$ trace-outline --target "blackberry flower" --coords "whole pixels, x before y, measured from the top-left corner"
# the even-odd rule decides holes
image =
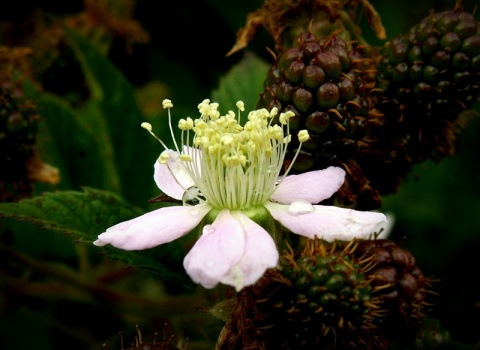
[[[182,206],[164,207],[134,219],[116,225],[99,235],[94,244],[98,246],[109,244],[124,250],[139,250],[151,248],[180,238],[201,224],[202,234],[185,258],[184,266],[191,279],[209,289],[222,282],[235,287],[237,291],[256,282],[268,268],[276,267],[279,256],[275,241],[275,220],[294,233],[312,238],[316,236],[328,241],[365,237],[375,230],[375,226],[385,221],[385,217],[382,213],[357,211],[338,207],[314,205],[334,194],[343,183],[345,175],[344,170],[336,167],[289,176],[290,167],[281,175],[288,144],[291,140],[289,122],[292,112],[281,113],[279,117],[280,125],[275,125],[271,122],[277,113],[276,107],[270,111],[261,109],[250,112],[246,124],[240,125],[240,112],[244,110],[242,101],[237,103],[238,115],[231,111],[222,117],[218,110],[218,104],[205,99],[198,107],[201,116],[194,121],[190,118],[179,120],[179,127],[182,131],[181,146],[174,140],[176,151],[169,150],[163,141],[157,138],[165,148],[154,166],[155,170],[154,179],[161,190],[167,195],[183,202]],[[299,131],[298,136],[300,145],[310,138],[307,131]],[[165,100],[163,106],[170,110],[173,106],[170,100]],[[150,124],[144,122],[142,126],[154,135]]]

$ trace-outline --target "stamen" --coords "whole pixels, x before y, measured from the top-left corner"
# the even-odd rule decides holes
[[[168,109],[168,123],[171,135],[175,148],[179,154],[181,153],[177,144],[175,136],[172,125],[170,108],[174,107],[172,106],[174,105],[170,102]]]
[[[247,123],[240,125],[241,113],[246,109],[242,101],[237,101],[238,115],[229,110],[225,115],[220,115],[218,103],[213,103],[206,99],[197,106],[201,117],[194,120],[188,118],[179,120],[178,127],[181,131],[181,144],[177,144],[172,127],[171,109],[173,105],[170,100],[163,100],[163,107],[168,110],[169,126],[176,152],[174,158],[175,164],[182,167],[191,176],[199,195],[187,194],[183,203],[193,205],[206,201],[215,208],[243,209],[265,203],[278,186],[277,180],[283,164],[291,138],[288,120],[296,114],[292,110],[279,115],[280,125],[272,125],[272,122],[279,112],[277,108],[249,111]],[[160,164],[166,164],[178,184],[174,171],[170,170],[172,152],[168,151],[161,154],[158,160]],[[165,143],[153,134],[150,123],[142,123],[142,127],[151,133],[167,151]],[[298,136],[301,144],[309,139],[308,131],[301,131]],[[291,164],[280,181],[284,179],[291,168]],[[194,134],[190,141],[189,133],[190,129]],[[295,160],[300,150],[299,146],[293,160]]]
[[[142,335],[140,329],[138,325],[136,325],[136,327],[138,335],[138,340],[139,344],[143,344],[143,340]]]
[[[193,124],[194,126],[193,120],[189,117],[186,118],[188,119],[180,119],[178,124],[178,128],[183,131],[189,130],[193,129]]]
[[[170,153],[169,155],[168,151],[165,151],[161,153],[158,159],[159,163],[162,164],[167,164],[168,162],[169,157],[170,159]]]
[[[310,137],[308,132],[305,128],[304,130],[299,131],[298,135],[298,139],[300,143],[302,143],[308,141]]]
[[[162,107],[165,109],[169,108],[173,108],[173,104],[172,104],[171,100],[167,99],[164,99],[162,102]]]
[[[244,103],[243,101],[237,101],[236,106],[239,110],[240,113],[240,111],[243,112],[245,110]]]
[[[154,134],[152,130],[152,126],[150,123],[144,122],[142,124],[141,122],[141,127],[145,129],[156,139],[157,139],[164,148],[166,150],[168,150],[169,149],[165,143],[158,137]]]
[[[141,127],[145,129],[150,132],[152,131],[152,126],[151,124],[146,122],[142,122],[141,125]]]
[[[298,139],[300,143],[300,144],[296,151],[294,156],[287,169],[284,173],[282,177],[279,181],[277,181],[275,189],[278,188],[278,187],[283,180],[288,174],[293,166],[299,154],[301,149],[302,143],[307,141],[310,137],[307,130],[303,130],[299,131],[298,135]]]
[[[293,113],[295,112],[290,111],[286,111],[288,112],[282,113],[280,115],[279,120],[282,125],[288,125],[289,119],[296,114]]]

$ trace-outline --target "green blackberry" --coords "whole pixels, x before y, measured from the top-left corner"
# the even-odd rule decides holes
[[[231,337],[237,341],[236,349],[387,349],[388,341],[378,336],[374,324],[376,319],[382,316],[380,299],[373,296],[374,290],[365,274],[371,266],[368,259],[358,258],[353,254],[357,241],[348,242],[328,243],[319,240],[310,240],[305,248],[298,254],[287,252],[283,254],[282,270],[272,268],[253,286],[245,288],[237,295],[238,303],[226,328],[230,330]]]
[[[363,57],[363,46],[352,50],[347,49],[347,43],[334,34],[328,37],[318,39],[311,33],[298,35],[295,45],[282,53],[268,72],[263,91],[257,104],[258,108],[278,108],[280,112],[293,111],[296,115],[289,120],[291,130],[308,129],[311,139],[303,144],[301,154],[294,165],[293,171],[302,172],[313,169],[321,169],[338,162],[348,160],[357,152],[360,140],[365,136],[370,109],[368,95],[373,86],[368,64],[371,60]],[[293,142],[289,149],[292,154],[298,145]]]
[[[373,187],[382,195],[396,192],[401,182],[409,173],[414,165],[429,159],[437,161],[454,153],[456,138],[470,113],[469,109],[480,94],[480,25],[473,15],[457,8],[453,10],[432,13],[410,29],[407,34],[398,36],[383,46],[379,52],[378,65],[378,87],[381,92],[374,95],[374,106],[383,117],[370,124],[369,133],[364,145],[355,158]]]

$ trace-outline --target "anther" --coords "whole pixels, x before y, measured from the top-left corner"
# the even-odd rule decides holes
[[[141,127],[145,129],[150,132],[152,131],[152,125],[150,123],[146,122],[142,122],[141,125]]]
[[[289,119],[295,115],[295,113],[291,111],[288,111],[284,113],[281,113],[279,119],[280,123],[284,125],[288,124]]]
[[[298,132],[298,139],[300,143],[302,143],[308,141],[310,137],[308,131],[305,129]]]
[[[164,109],[171,108],[173,108],[173,104],[172,104],[171,100],[167,99],[165,99],[162,101],[162,105]]]
[[[161,153],[158,159],[158,162],[161,164],[167,164],[168,162],[169,157],[170,159],[170,154],[166,151],[165,151]]]
[[[180,160],[184,161],[188,161],[189,162],[193,161],[192,157],[190,155],[186,154],[181,154],[180,156]]]
[[[243,112],[245,110],[244,103],[243,101],[238,101],[236,104],[236,106],[239,110]]]

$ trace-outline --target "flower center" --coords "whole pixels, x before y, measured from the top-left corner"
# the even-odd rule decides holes
[[[219,209],[243,210],[264,204],[270,197],[279,183],[287,174],[293,163],[280,178],[288,143],[292,140],[289,128],[289,119],[295,114],[291,112],[281,113],[279,117],[280,125],[272,125],[272,121],[279,111],[275,108],[270,111],[263,109],[251,111],[248,115],[248,121],[241,127],[240,122],[240,114],[245,109],[242,101],[237,102],[238,116],[232,110],[222,116],[218,110],[218,104],[206,99],[197,106],[201,116],[195,120],[189,118],[180,120],[178,126],[181,131],[181,150],[174,139],[175,147],[179,155],[177,160],[191,176],[198,191],[197,199],[201,202],[206,201],[213,207]],[[172,133],[170,110],[173,106],[170,100],[163,100],[163,106],[167,109]],[[298,136],[301,143],[309,139],[307,130],[301,130]],[[168,163],[169,153],[163,152],[158,161],[162,163]],[[142,123],[143,127],[152,133],[150,124]],[[185,193],[197,193],[191,189]],[[190,198],[190,203],[198,203]],[[157,138],[166,149],[166,145]]]

